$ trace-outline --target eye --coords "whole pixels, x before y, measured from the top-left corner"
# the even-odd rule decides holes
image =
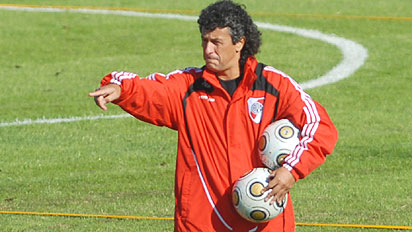
[[[202,44],[205,45],[209,42],[208,39],[204,38],[202,38]]]
[[[216,45],[221,45],[222,43],[222,41],[220,40],[212,40],[211,42]]]

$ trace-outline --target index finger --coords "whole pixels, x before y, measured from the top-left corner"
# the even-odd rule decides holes
[[[108,93],[109,92],[105,89],[99,88],[97,89],[93,92],[88,93],[88,96],[93,97],[101,96],[103,95],[107,95]]]

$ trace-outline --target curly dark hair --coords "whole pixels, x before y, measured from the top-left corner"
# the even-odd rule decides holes
[[[230,29],[233,44],[237,43],[243,36],[247,39],[241,53],[240,62],[243,66],[248,57],[258,54],[261,43],[261,33],[248,14],[245,10],[245,6],[237,4],[229,0],[221,0],[223,1],[218,1],[210,5],[206,8],[202,10],[197,22],[198,22],[201,34],[204,31],[212,31],[217,28],[229,27]]]

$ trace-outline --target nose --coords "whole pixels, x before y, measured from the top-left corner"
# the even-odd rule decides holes
[[[213,43],[206,41],[208,42],[204,42],[203,45],[203,49],[205,54],[210,54],[214,53],[214,48]]]

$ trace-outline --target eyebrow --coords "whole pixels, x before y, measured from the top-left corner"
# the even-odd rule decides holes
[[[207,39],[207,40],[219,42],[224,40],[223,39],[219,37],[209,38],[208,38],[203,35],[201,35],[201,39],[203,40]]]

